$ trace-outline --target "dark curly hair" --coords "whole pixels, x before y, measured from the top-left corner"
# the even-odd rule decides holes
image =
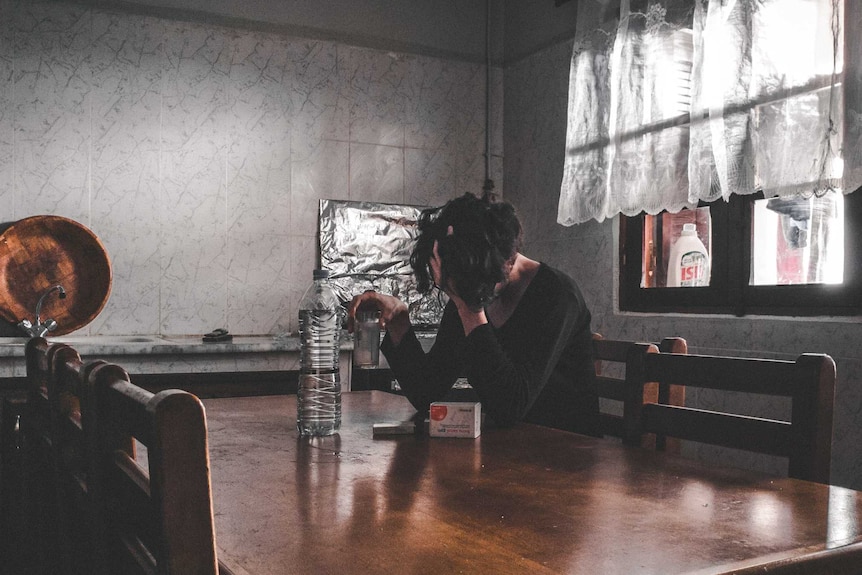
[[[471,309],[479,309],[495,298],[494,287],[506,278],[505,264],[521,249],[522,228],[513,206],[506,202],[497,202],[492,197],[478,198],[469,192],[437,208],[430,208],[421,213],[418,224],[419,233],[410,260],[417,282],[417,288],[420,293],[427,293],[433,288],[433,272],[430,264],[434,242],[438,241],[438,251],[441,261],[442,283],[451,282],[456,292]],[[447,232],[451,225],[453,231],[451,235]]]

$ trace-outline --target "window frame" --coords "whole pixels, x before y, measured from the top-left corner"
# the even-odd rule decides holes
[[[712,222],[711,280],[709,287],[659,288],[641,288],[644,214],[631,217],[621,216],[619,224],[619,310],[625,312],[712,314],[794,316],[857,316],[862,314],[862,192],[845,195],[844,268],[844,282],[840,285],[801,285],[749,286],[750,273],[753,201],[764,197],[761,193],[744,196],[732,196],[729,202],[720,199],[700,206],[709,206]],[[737,259],[731,254],[742,254]]]

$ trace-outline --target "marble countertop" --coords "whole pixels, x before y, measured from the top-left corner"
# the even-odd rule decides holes
[[[300,348],[299,335],[276,337],[272,335],[234,335],[230,342],[204,343],[200,335],[174,336],[150,335],[120,335],[116,336],[102,335],[92,336],[70,335],[53,338],[48,336],[48,342],[60,342],[69,344],[84,356],[101,355],[105,356],[126,355],[176,355],[288,352],[298,352]],[[0,358],[23,357],[28,337],[0,337]],[[436,334],[434,331],[417,330],[417,335],[426,350],[432,345]],[[345,331],[341,338],[341,351],[352,351],[354,345],[353,336]]]
[[[298,335],[279,338],[269,335],[234,336],[229,342],[204,343],[200,336],[180,336],[134,335],[131,336],[62,336],[55,338],[47,338],[49,342],[60,342],[69,344],[82,355],[172,355],[280,352],[295,352],[299,350],[300,344]],[[27,337],[5,337],[0,339],[0,357],[23,357]],[[342,350],[353,350],[353,336],[342,337]]]

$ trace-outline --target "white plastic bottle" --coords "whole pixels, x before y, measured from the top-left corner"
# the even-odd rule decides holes
[[[297,397],[297,429],[301,435],[321,436],[335,434],[341,427],[341,389],[339,369],[339,356],[341,325],[343,309],[337,296],[330,283],[328,270],[313,270],[313,282],[304,295],[299,306],[300,344],[301,348],[299,381]]]
[[[679,239],[671,246],[667,278],[667,287],[700,287],[709,285],[710,275],[710,262],[708,253],[704,245],[697,236],[696,224],[690,223],[685,223]]]

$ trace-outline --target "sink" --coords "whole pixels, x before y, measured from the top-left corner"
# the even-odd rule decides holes
[[[88,348],[97,347],[101,348],[126,347],[133,349],[145,348],[152,345],[171,345],[171,342],[159,335],[63,335],[58,337],[47,337],[48,343],[65,343],[77,348]]]
[[[62,343],[70,345],[83,354],[122,354],[171,353],[181,348],[189,348],[202,353],[213,353],[225,350],[225,343],[248,352],[250,348],[263,350],[290,351],[298,349],[298,338],[286,338],[278,341],[271,335],[248,335],[236,336],[231,340],[220,345],[213,343],[203,343],[200,335],[176,336],[148,335],[62,335],[54,337],[50,335],[46,338],[49,344]],[[14,336],[0,338],[0,357],[18,356],[23,353],[23,348],[30,338]]]
[[[164,344],[169,342],[160,336],[140,335],[121,336],[103,335],[88,336],[84,335],[74,336],[47,337],[48,343],[65,343],[71,345],[101,345],[134,344],[138,343],[143,344]]]
[[[50,343],[64,343],[72,345],[88,344],[93,345],[126,344],[142,343],[163,344],[171,343],[170,341],[160,336],[141,335],[121,336],[102,335],[90,336],[83,335],[73,336],[65,336],[53,337],[49,335],[46,339]],[[14,337],[0,337],[0,345],[25,345],[30,338],[13,336]]]

